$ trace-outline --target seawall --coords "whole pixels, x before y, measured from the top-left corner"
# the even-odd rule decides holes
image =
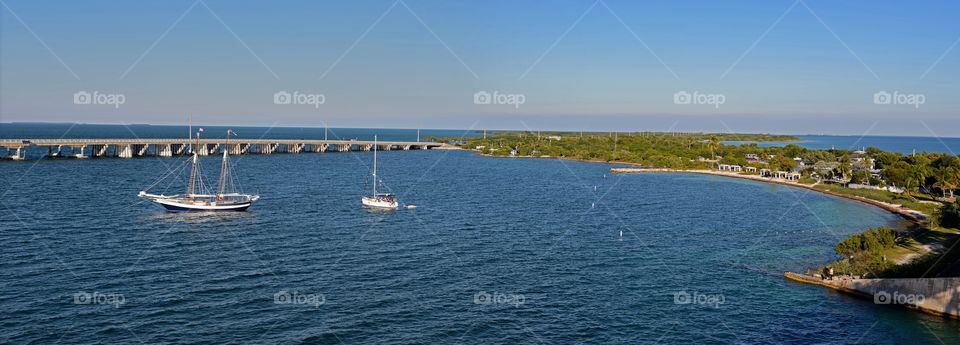
[[[931,314],[960,320],[960,278],[901,278],[879,279],[855,279],[845,278],[825,279],[791,272],[787,272],[783,275],[789,280],[804,283],[824,286],[836,290],[874,300],[878,304],[888,304],[899,305]]]

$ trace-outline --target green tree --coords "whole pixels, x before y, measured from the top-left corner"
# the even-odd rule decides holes
[[[878,169],[885,169],[894,165],[895,163],[900,162],[902,157],[900,153],[886,152],[880,152],[871,155],[876,158],[875,164]],[[867,152],[870,152],[869,148]]]
[[[791,158],[787,156],[781,155],[777,155],[769,161],[770,166],[778,170],[786,171],[790,171],[799,164]]]
[[[910,165],[905,182],[906,182],[905,186],[908,192],[918,189],[925,186],[926,180],[930,173],[928,167],[925,165],[915,163],[915,164]]]
[[[934,182],[933,187],[939,189],[944,197],[953,197],[953,193],[960,183],[960,158],[953,156],[944,154],[935,159],[931,164],[932,170],[932,175]]]
[[[719,138],[715,135],[714,135],[709,138],[708,147],[711,153],[711,157],[710,158],[711,160],[715,159],[716,155],[716,151],[721,147],[721,143]]]
[[[838,174],[844,179],[851,179],[852,175],[852,164],[850,159],[848,155],[844,155],[839,159],[839,164],[836,169]]]
[[[938,211],[936,217],[940,226],[954,228],[960,228],[960,198],[952,203],[948,203],[942,206]]]
[[[932,185],[936,188],[940,189],[943,196],[949,198],[953,198],[953,190],[957,188],[958,182],[960,182],[960,169],[950,166],[946,166],[937,170],[934,175],[936,182]]]
[[[908,172],[910,168],[910,164],[903,161],[896,161],[889,166],[884,169],[882,174],[887,181],[895,186],[906,188],[908,176]]]
[[[856,170],[858,171],[854,171],[851,175],[851,183],[859,183],[857,184],[869,183],[870,176],[869,172],[868,172],[864,170]]]
[[[896,235],[892,230],[887,227],[880,227],[876,228],[870,228],[862,233],[852,235],[843,241],[837,244],[835,248],[836,253],[845,256],[851,256],[857,254],[866,253],[878,255],[885,249],[896,246]]]

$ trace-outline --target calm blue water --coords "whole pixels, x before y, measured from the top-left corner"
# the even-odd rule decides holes
[[[857,150],[869,147],[875,147],[886,151],[897,152],[908,154],[914,152],[948,153],[955,154],[960,151],[960,138],[950,137],[916,137],[894,136],[840,136],[818,135],[803,135],[800,142],[766,142],[756,143],[760,147],[781,146],[793,144],[812,149],[834,149]],[[730,141],[729,144],[736,144],[755,143],[750,142]]]
[[[867,205],[782,186],[692,174],[609,175],[609,165],[541,159],[486,158],[459,151],[393,151],[380,154],[380,176],[401,201],[420,206],[389,213],[365,211],[358,200],[368,189],[369,152],[234,157],[246,192],[259,191],[263,198],[248,213],[213,216],[166,214],[134,195],[184,158],[46,160],[0,163],[0,307],[0,343],[714,343],[931,343],[960,341],[960,324],[783,280],[782,271],[799,271],[833,259],[832,246],[842,237],[867,227],[896,223],[897,217]],[[704,297],[701,304],[675,304],[681,293]],[[204,169],[211,178],[217,171],[217,158],[203,158]],[[166,191],[174,192],[184,187],[174,182]]]

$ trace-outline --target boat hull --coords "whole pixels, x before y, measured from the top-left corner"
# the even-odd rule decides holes
[[[171,212],[242,212],[247,210],[252,204],[252,202],[244,202],[225,205],[201,205],[189,204],[166,200],[153,200],[157,203],[164,207],[166,211]]]
[[[397,209],[399,206],[397,202],[395,201],[390,202],[368,197],[362,197],[362,204],[367,207],[383,209]]]

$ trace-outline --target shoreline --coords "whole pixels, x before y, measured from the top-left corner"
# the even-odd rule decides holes
[[[960,319],[960,304],[952,297],[960,293],[960,278],[853,278],[827,279],[813,275],[791,272],[784,272],[784,278],[789,281],[805,284],[815,285],[857,297],[873,301],[877,304],[891,304],[930,315],[953,319]],[[922,226],[921,212],[897,205],[863,197],[814,188],[819,182],[812,185],[803,184],[796,182],[763,177],[755,175],[743,175],[733,172],[724,172],[709,170],[688,170],[661,168],[611,168],[611,172],[618,173],[692,173],[728,177],[796,187],[863,203],[874,206],[898,215],[914,226]],[[914,305],[908,304],[892,303],[888,300],[877,300],[883,296],[895,296],[904,294],[925,296],[926,300]],[[910,261],[896,263],[902,266]],[[634,166],[638,165],[629,163],[619,163]]]
[[[954,294],[960,293],[960,278],[897,278],[855,279],[845,278],[825,280],[820,278],[786,271],[783,276],[786,280],[802,284],[818,285],[836,291],[869,300],[873,300],[875,304],[898,306],[936,316],[951,319],[960,320],[960,302],[953,299]],[[924,296],[919,303],[897,303],[889,300],[889,296],[904,295]],[[885,295],[888,299],[882,299]]]
[[[825,288],[861,298],[872,299],[878,304],[891,304],[889,299],[878,302],[878,296],[896,296],[906,294],[930,297],[927,301],[914,305],[892,304],[902,306],[910,310],[946,318],[960,319],[960,302],[952,296],[960,296],[960,278],[866,278],[835,281],[795,272],[784,272],[784,280],[805,284],[818,285]],[[825,188],[821,189],[815,187],[821,183],[805,184],[788,180],[722,171],[702,169],[646,168],[637,163],[617,161],[606,161],[547,156],[515,156],[509,157],[489,155],[475,150],[471,150],[482,156],[498,158],[546,158],[591,163],[604,163],[610,166],[609,171],[614,174],[647,173],[686,173],[719,176],[794,187],[866,204],[897,215],[909,224],[901,224],[895,227],[905,230],[912,227],[923,226],[923,222],[929,215],[914,209],[861,196],[842,193]],[[909,264],[907,260],[896,265]]]
[[[806,189],[820,193],[863,203],[876,207],[897,215],[914,224],[919,224],[922,220],[920,214],[924,217],[929,216],[917,210],[906,208],[901,205],[888,203],[863,197],[814,188],[818,184],[810,185],[788,181],[762,177],[755,175],[743,175],[736,173],[730,173],[711,170],[697,169],[648,168],[643,167],[636,163],[616,161],[589,160],[547,156],[515,156],[509,157],[489,155],[475,150],[463,149],[475,152],[481,156],[495,158],[519,158],[556,159],[579,162],[630,165],[635,168],[620,168],[612,167],[609,172],[614,173],[692,173],[743,179],[766,183],[783,185]]]
[[[918,223],[922,220],[920,215],[927,216],[919,211],[903,207],[902,205],[888,203],[859,196],[845,194],[828,190],[813,188],[820,183],[811,185],[779,179],[762,177],[755,175],[746,175],[730,172],[723,172],[711,170],[701,170],[658,168],[611,168],[611,172],[616,173],[692,173],[728,177],[789,186],[806,189],[824,194],[860,202],[874,206],[898,215],[911,222]],[[634,165],[633,163],[615,163]]]

